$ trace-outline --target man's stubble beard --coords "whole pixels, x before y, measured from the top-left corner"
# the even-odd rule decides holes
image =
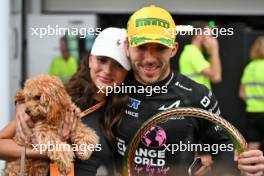
[[[163,80],[169,75],[170,71],[170,65],[168,64],[164,65],[163,64],[159,70],[159,74],[158,75],[160,76],[156,76],[153,78],[149,78],[144,75],[141,75],[139,69],[139,67],[134,64],[130,64],[132,65],[132,69],[136,80],[144,85],[147,85],[154,84]]]

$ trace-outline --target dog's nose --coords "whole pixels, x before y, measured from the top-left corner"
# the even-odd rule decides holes
[[[30,114],[30,110],[28,108],[27,110],[26,108],[25,113]]]

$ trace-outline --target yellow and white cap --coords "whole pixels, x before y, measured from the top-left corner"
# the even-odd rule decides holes
[[[146,43],[158,43],[170,48],[174,48],[173,47],[175,43],[175,36],[176,38],[175,32],[176,26],[174,21],[172,17],[169,12],[162,8],[152,5],[150,6],[144,7],[135,12],[130,18],[127,25],[128,38],[129,44],[131,47],[135,47]]]

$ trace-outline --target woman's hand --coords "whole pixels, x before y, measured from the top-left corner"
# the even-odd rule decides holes
[[[23,140],[24,141],[28,143],[32,143],[32,138],[31,140],[32,133],[32,129],[34,126],[34,124],[30,117],[25,111],[25,104],[23,103],[19,104],[19,102],[16,106],[16,136]]]
[[[76,124],[79,119],[75,117],[75,112],[71,110],[67,110],[65,116],[64,120],[62,121],[61,121],[59,130],[59,134],[61,135],[64,140],[68,140],[70,137],[70,135],[71,131],[75,129]]]

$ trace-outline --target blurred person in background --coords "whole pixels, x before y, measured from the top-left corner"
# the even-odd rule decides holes
[[[259,149],[262,147],[263,152],[263,142],[261,147],[261,143],[264,139],[264,36],[261,36],[256,39],[250,50],[250,57],[251,61],[247,64],[243,72],[243,73],[239,90],[239,96],[244,100],[246,104],[247,122],[247,132],[246,136],[249,143],[249,147],[253,149]]]
[[[204,29],[210,30],[211,28],[205,23],[199,22],[201,23],[195,23],[194,26],[196,29],[200,29],[201,32],[194,35],[191,40],[191,44],[185,45],[183,51],[180,56],[179,61],[179,67],[180,73],[187,76],[198,83],[205,85],[209,89],[211,90],[211,83],[209,82],[217,83],[221,82],[222,78],[221,74],[222,70],[219,52],[219,44],[217,39],[213,37],[210,33],[205,33]],[[199,30],[193,30],[194,32]]]
[[[66,36],[65,36],[61,38],[59,44],[61,55],[55,58],[52,62],[49,69],[48,74],[51,75],[58,76],[63,82],[66,85],[71,77],[76,73],[78,66],[76,58],[70,55],[70,52],[68,47],[67,40]]]

